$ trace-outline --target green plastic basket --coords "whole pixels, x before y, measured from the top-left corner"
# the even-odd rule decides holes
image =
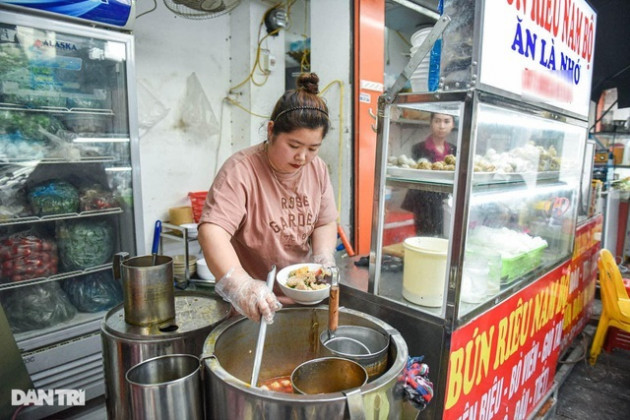
[[[548,245],[544,244],[537,248],[522,254],[509,258],[502,258],[501,283],[506,284],[510,283],[539,266],[541,263],[544,250]]]

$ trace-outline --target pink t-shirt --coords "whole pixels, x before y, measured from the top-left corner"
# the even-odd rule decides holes
[[[258,144],[236,153],[225,162],[216,177],[208,193],[199,223],[214,223],[232,235],[232,243],[243,267],[252,277],[264,280],[274,263],[278,270],[288,265],[307,261],[310,256],[310,236],[315,228],[336,220],[337,214],[332,186],[326,165],[322,159],[318,157],[294,174],[279,174],[272,170],[264,150],[264,144]]]

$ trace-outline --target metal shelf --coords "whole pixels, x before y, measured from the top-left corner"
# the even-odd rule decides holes
[[[112,156],[104,156],[82,157],[75,159],[70,160],[66,159],[58,158],[26,159],[14,158],[3,158],[0,155],[0,163],[11,164],[11,163],[22,164],[34,165],[39,164],[70,164],[93,163],[103,163],[112,162],[116,161],[116,158]]]
[[[36,216],[30,216],[5,220],[0,220],[0,227],[4,226],[13,225],[26,224],[55,221],[60,220],[81,218],[101,216],[123,213],[123,209],[119,207],[109,209],[84,211],[79,213],[70,213],[50,215],[40,217]]]
[[[179,284],[176,280],[177,287],[185,289],[189,285],[191,278],[188,260],[189,262],[189,242],[198,240],[195,238],[189,238],[187,229],[178,225],[162,222],[162,230],[160,234],[159,253],[163,254],[163,247],[162,238],[166,238],[184,243],[185,267],[183,284]],[[165,228],[174,231],[181,232],[181,236],[177,234],[174,234],[164,230]]]
[[[0,291],[25,287],[37,284],[47,283],[88,274],[112,269],[112,263],[108,263],[81,270],[76,270],[68,272],[60,273],[47,277],[41,277],[15,282],[0,284]]]

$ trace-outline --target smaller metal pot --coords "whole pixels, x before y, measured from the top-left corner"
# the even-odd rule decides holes
[[[131,411],[133,420],[168,420],[174,418],[181,418],[193,420],[200,420],[204,418],[201,372],[201,362],[197,356],[186,354],[173,354],[160,356],[144,361],[130,369],[126,374],[126,380],[129,385],[131,400]]]
[[[362,365],[368,373],[370,379],[374,379],[381,375],[387,367],[390,336],[368,327],[350,326],[339,326],[339,268],[331,267],[332,280],[330,289],[328,330],[320,333],[320,342],[332,355],[352,360]]]
[[[367,372],[370,379],[373,379],[384,373],[387,367],[389,342],[391,337],[377,330],[367,327],[346,325],[338,327],[333,337],[331,338],[328,331],[323,331],[320,335],[320,341],[325,348],[335,356],[352,360],[360,364]]]
[[[367,383],[368,375],[366,370],[358,363],[348,359],[333,357],[326,357],[311,360],[301,364],[291,373],[291,381],[293,388],[297,393],[304,394],[319,394],[341,392],[356,388],[359,388]]]

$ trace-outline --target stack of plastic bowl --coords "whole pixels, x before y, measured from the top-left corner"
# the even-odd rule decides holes
[[[411,87],[413,92],[424,92],[428,91],[428,81],[430,57],[430,51],[429,51],[410,78]],[[410,51],[412,57],[419,48],[433,28],[430,27],[419,30],[412,35],[410,40],[412,45]]]

